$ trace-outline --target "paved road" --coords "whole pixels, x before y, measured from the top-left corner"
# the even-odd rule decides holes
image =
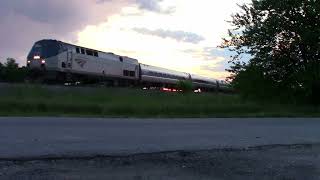
[[[318,144],[320,141],[320,119],[237,119],[110,119],[68,118],[10,118],[4,117],[0,119],[0,159],[36,158],[61,157],[83,157],[101,155],[119,155],[137,153],[147,153],[163,151],[212,149],[221,148],[244,148],[253,146],[283,144]]]

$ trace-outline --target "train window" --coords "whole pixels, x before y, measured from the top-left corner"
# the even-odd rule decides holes
[[[61,66],[63,67],[61,68],[66,68],[66,66],[65,62],[62,62]]]
[[[120,56],[119,59],[122,63],[123,61],[123,57]]]
[[[94,51],[94,56],[97,57],[98,57],[98,52],[96,51]]]
[[[80,49],[77,47],[76,49],[76,53],[80,53]]]
[[[131,77],[135,77],[135,71],[130,71],[130,75]]]
[[[93,56],[93,51],[89,50],[86,50],[86,54],[90,56]]]
[[[85,49],[81,48],[81,54],[85,54]]]
[[[129,76],[129,71],[128,70],[124,70],[123,73],[124,76]]]
[[[208,83],[206,81],[202,80],[195,80],[195,82],[202,83]]]
[[[55,56],[59,54],[60,51],[61,53],[61,43],[58,42],[53,40],[43,40],[36,43],[35,44],[32,48],[29,54],[28,55],[28,59],[30,59],[34,57],[36,55],[41,55],[42,58],[47,58]]]

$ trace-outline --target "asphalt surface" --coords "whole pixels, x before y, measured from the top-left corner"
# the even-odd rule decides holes
[[[23,159],[71,158],[70,157],[80,158],[85,157],[127,155],[141,153],[150,153],[182,150],[187,151],[191,151],[234,148],[238,149],[258,146],[271,145],[288,145],[297,144],[306,145],[310,144],[315,145],[319,144],[320,140],[320,119],[289,118],[287,119],[270,118],[262,119],[163,119],[115,119],[71,118],[38,118],[2,117],[0,120],[0,159],[4,160]]]
[[[250,150],[221,150],[190,152],[179,152],[148,154],[144,154],[122,157],[102,157],[79,159],[55,159],[24,161],[0,161],[0,180],[40,180],[47,179],[52,180],[59,179],[74,180],[94,180],[98,179],[123,180],[219,180],[223,179],[230,180],[310,180],[316,180],[320,179],[320,146],[278,146],[276,147],[255,148]]]
[[[93,180],[97,179],[124,180],[213,180],[229,179],[238,180],[246,179],[307,180],[320,180],[320,135],[319,131],[320,119],[197,119],[99,119],[77,118],[0,118],[0,180],[40,180],[44,179]]]

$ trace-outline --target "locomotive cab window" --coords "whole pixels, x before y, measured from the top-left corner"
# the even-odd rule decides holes
[[[98,52],[96,51],[94,51],[94,56],[97,57],[98,57]]]
[[[77,47],[76,49],[76,53],[80,53],[80,49]]]
[[[135,71],[130,71],[129,74],[131,77],[135,77]]]
[[[129,71],[128,70],[124,70],[123,73],[124,76],[129,76]]]
[[[123,61],[123,57],[120,56],[119,59],[122,63]]]
[[[81,48],[81,54],[85,54],[85,49]]]
[[[40,56],[42,58],[47,58],[52,57],[58,55],[61,49],[62,49],[59,42],[52,40],[44,40],[36,42],[29,53],[27,57],[29,59],[33,59],[35,55],[36,56]]]
[[[86,54],[90,56],[93,56],[93,51],[89,50],[86,50]]]

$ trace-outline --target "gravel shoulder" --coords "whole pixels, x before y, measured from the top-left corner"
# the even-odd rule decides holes
[[[85,158],[59,159],[48,159],[25,161],[0,161],[0,179],[7,180],[18,180],[31,179],[35,180],[46,179],[63,179],[74,180],[82,179],[86,180],[101,179],[124,180],[189,180],[198,179],[202,180],[223,179],[258,179],[265,180],[270,179],[289,180],[301,179],[308,180],[319,179],[320,175],[320,145],[280,145],[278,146],[261,146],[248,149],[224,149],[205,151],[195,151],[191,152],[183,151],[169,152],[123,156]]]

